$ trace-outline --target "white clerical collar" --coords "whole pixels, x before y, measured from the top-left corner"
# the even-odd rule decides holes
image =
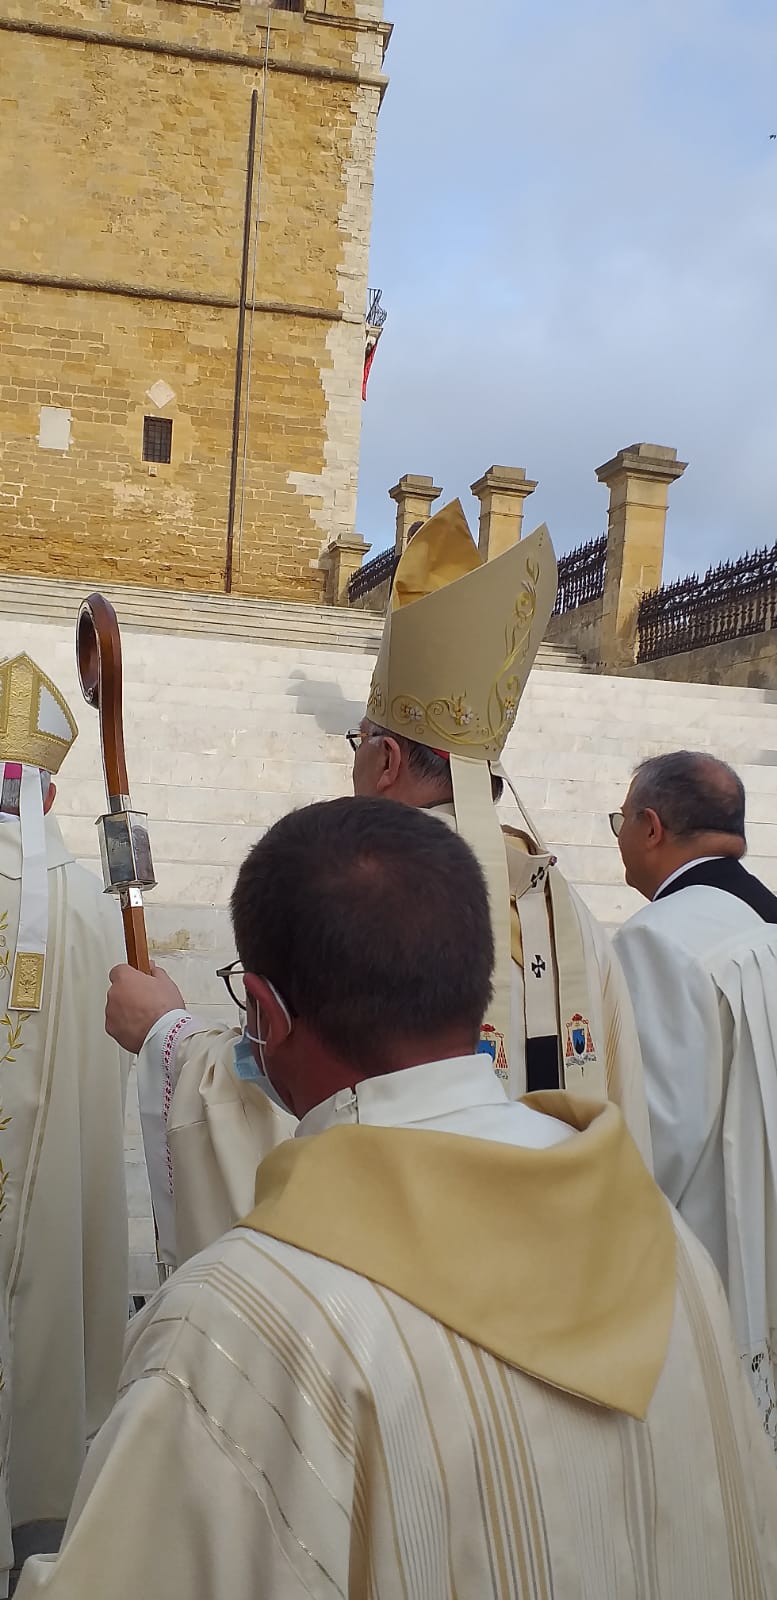
[[[2,813],[4,824],[0,829],[0,875],[13,879],[20,879],[22,862],[21,841],[21,828],[18,816]],[[49,869],[71,863],[75,857],[66,849],[59,825],[53,813],[50,810],[44,819],[44,827],[47,849],[47,864]]]
[[[655,892],[653,898],[654,900],[673,882],[692,868],[696,867],[703,863],[724,858],[719,855],[706,855],[694,859],[685,863],[674,871],[663,881]]]
[[[362,1080],[354,1089],[345,1088],[312,1109],[300,1120],[294,1137],[318,1133],[330,1127],[350,1122],[379,1126],[401,1126],[411,1122],[415,1124],[473,1107],[504,1104],[509,1098],[494,1071],[490,1054],[476,1054],[429,1063]]]
[[[455,830],[457,821],[455,807],[452,802],[442,802],[426,808],[429,815],[435,816],[440,820],[447,821]]]

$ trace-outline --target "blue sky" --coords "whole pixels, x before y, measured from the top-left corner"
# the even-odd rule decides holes
[[[527,526],[547,519],[559,552],[605,529],[607,497],[593,470],[623,446],[641,440],[676,446],[689,469],[671,493],[664,574],[671,577],[777,538],[777,141],[777,6],[764,0],[585,0],[386,0],[386,16],[396,25],[385,65],[392,78],[379,121],[370,283],[380,286],[390,316],[373,368],[364,412],[358,527],[376,551],[392,539],[394,508],[386,492],[403,472],[432,473],[448,498],[459,493],[474,526],[477,509],[468,487],[492,463],[521,466],[541,483],[526,507]]]

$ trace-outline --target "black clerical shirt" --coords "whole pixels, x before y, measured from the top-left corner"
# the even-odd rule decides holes
[[[654,898],[660,900],[693,885],[703,885],[717,888],[747,903],[766,923],[777,924],[777,896],[742,866],[741,862],[731,857],[716,857],[690,864],[688,868],[681,871],[667,884],[661,887]]]

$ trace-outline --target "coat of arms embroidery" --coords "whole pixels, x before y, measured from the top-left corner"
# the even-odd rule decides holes
[[[504,1036],[490,1024],[483,1023],[480,1038],[477,1048],[477,1053],[482,1053],[490,1056],[495,1072],[500,1079],[507,1082],[508,1074],[508,1065],[504,1042]]]
[[[566,1025],[565,1060],[566,1064],[577,1063],[581,1065],[596,1061],[596,1053],[588,1020],[577,1012],[569,1020]]]

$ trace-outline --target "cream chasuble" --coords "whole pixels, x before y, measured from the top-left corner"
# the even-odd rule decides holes
[[[54,815],[45,818],[48,894],[48,936],[42,1009],[32,1014],[8,1009],[19,909],[21,852],[19,820],[7,816],[0,824],[0,1274],[8,1312],[11,1348],[12,1437],[9,1472],[11,1510],[21,1547],[41,1548],[34,1525],[66,1519],[89,1439],[105,1419],[115,1396],[127,1316],[127,1221],[123,1152],[123,1109],[127,1061],[104,1032],[104,988],[110,966],[122,958],[121,926],[115,906],[105,898],[97,880],[78,866],[66,850]]]
[[[653,1185],[615,1109],[551,1094],[489,1111],[515,1121],[512,1141],[402,1126],[403,1086],[391,1088],[393,1127],[377,1125],[383,1080],[378,1079],[373,1126],[340,1126],[285,1144],[259,1169],[255,1212],[246,1221],[177,1273],[131,1326],[120,1400],[89,1455],[59,1559],[28,1562],[18,1600],[46,1593],[53,1600],[170,1600],[495,1600],[771,1600],[777,1592],[777,1475],[735,1352],[723,1293],[705,1254]],[[413,1077],[453,1068],[463,1089],[462,1062],[405,1072],[408,1115],[420,1099]],[[545,1146],[532,1130],[550,1118],[573,1136]],[[482,1100],[482,1067],[474,1063],[471,1099]],[[323,1118],[337,1124],[339,1095]]]

